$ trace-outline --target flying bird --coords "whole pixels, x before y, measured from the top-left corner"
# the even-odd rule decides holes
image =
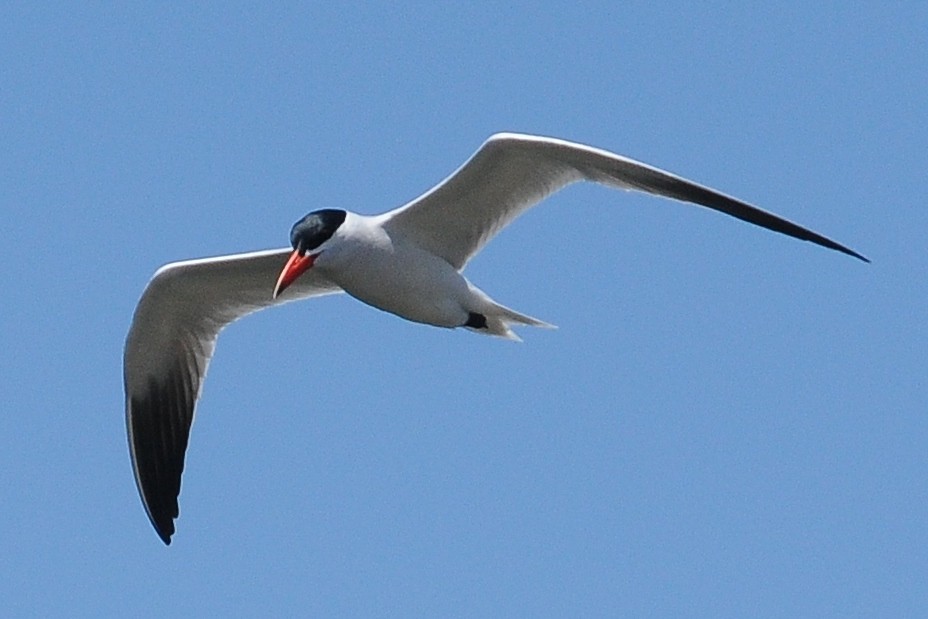
[[[465,278],[461,271],[476,253],[515,218],[550,195],[575,181],[590,181],[621,189],[640,191],[714,209],[750,223],[868,261],[864,256],[815,232],[736,199],[667,172],[611,152],[563,140],[522,134],[502,133],[491,136],[468,161],[433,189],[403,206],[379,215],[368,216],[337,209],[316,210],[299,220],[290,231],[291,247],[171,263],[157,270],[141,296],[125,343],[124,378],[128,439],[135,479],[145,509],[159,537],[168,545],[174,532],[185,454],[196,405],[219,332],[230,323],[250,313],[288,301],[344,292],[367,304],[414,322],[515,339],[513,325],[552,326],[499,304]]]

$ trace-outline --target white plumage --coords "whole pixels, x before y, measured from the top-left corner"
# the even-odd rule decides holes
[[[184,458],[195,407],[218,334],[223,327],[244,315],[279,303],[343,291],[368,304],[410,320],[448,328],[465,327],[477,332],[517,339],[511,325],[551,326],[498,304],[461,275],[469,259],[516,217],[554,192],[581,179],[620,188],[636,190],[708,207],[760,226],[866,260],[863,256],[825,237],[748,204],[645,164],[606,151],[556,139],[516,134],[497,134],[490,138],[462,167],[427,193],[404,206],[374,217],[332,210],[313,212],[294,226],[291,239],[295,250],[279,249],[173,263],[158,269],[140,299],[125,346],[124,372],[128,437],[136,481],[149,518],[164,543],[171,543]]]

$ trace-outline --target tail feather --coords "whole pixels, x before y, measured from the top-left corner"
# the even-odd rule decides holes
[[[467,327],[471,330],[479,333],[501,337],[514,341],[522,342],[521,338],[511,329],[511,325],[523,325],[551,329],[557,328],[556,326],[538,319],[522,314],[511,309],[493,302],[491,307],[487,308],[484,312],[486,319],[486,327],[478,329]]]

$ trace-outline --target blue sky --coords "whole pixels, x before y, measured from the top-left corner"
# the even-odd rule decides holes
[[[211,4],[164,9],[156,4],[7,5],[0,20],[0,197],[4,219],[0,443],[0,599],[8,614],[46,616],[270,615],[403,617],[576,616],[910,616],[928,607],[928,414],[928,263],[925,202],[928,10],[916,3],[747,6],[608,2],[511,7],[450,4],[409,7]],[[330,207],[377,213],[413,198],[450,173],[492,133],[505,129],[572,139],[641,159],[787,216],[871,257],[871,265],[695,207],[591,186],[571,186],[503,232],[467,269],[471,280],[505,305],[559,325],[558,331],[522,329],[523,344],[415,325],[339,296],[252,315],[223,332],[194,424],[174,544],[163,547],[145,517],[132,479],[123,420],[122,347],[136,301],[156,267],[172,260],[285,246],[291,224],[309,210]]]

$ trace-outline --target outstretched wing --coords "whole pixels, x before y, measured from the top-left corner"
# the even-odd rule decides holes
[[[173,521],[179,514],[178,499],[186,447],[197,401],[218,334],[228,324],[241,317],[269,306],[303,298],[337,292],[341,289],[310,270],[275,301],[271,298],[275,281],[292,250],[281,249],[173,263],[159,269],[147,286],[138,304],[126,342],[124,357],[124,378],[126,397],[126,419],[130,452],[137,486],[147,513],[159,536],[168,545],[175,529]]]
[[[583,180],[597,182],[618,188],[645,192],[707,207],[771,230],[842,252],[866,261],[862,255],[815,232],[741,201],[656,168],[607,151],[558,139],[501,132],[489,138],[467,162],[441,183],[417,199],[383,216],[386,229],[440,256],[459,269],[503,228],[525,211],[555,192],[572,183]]]

